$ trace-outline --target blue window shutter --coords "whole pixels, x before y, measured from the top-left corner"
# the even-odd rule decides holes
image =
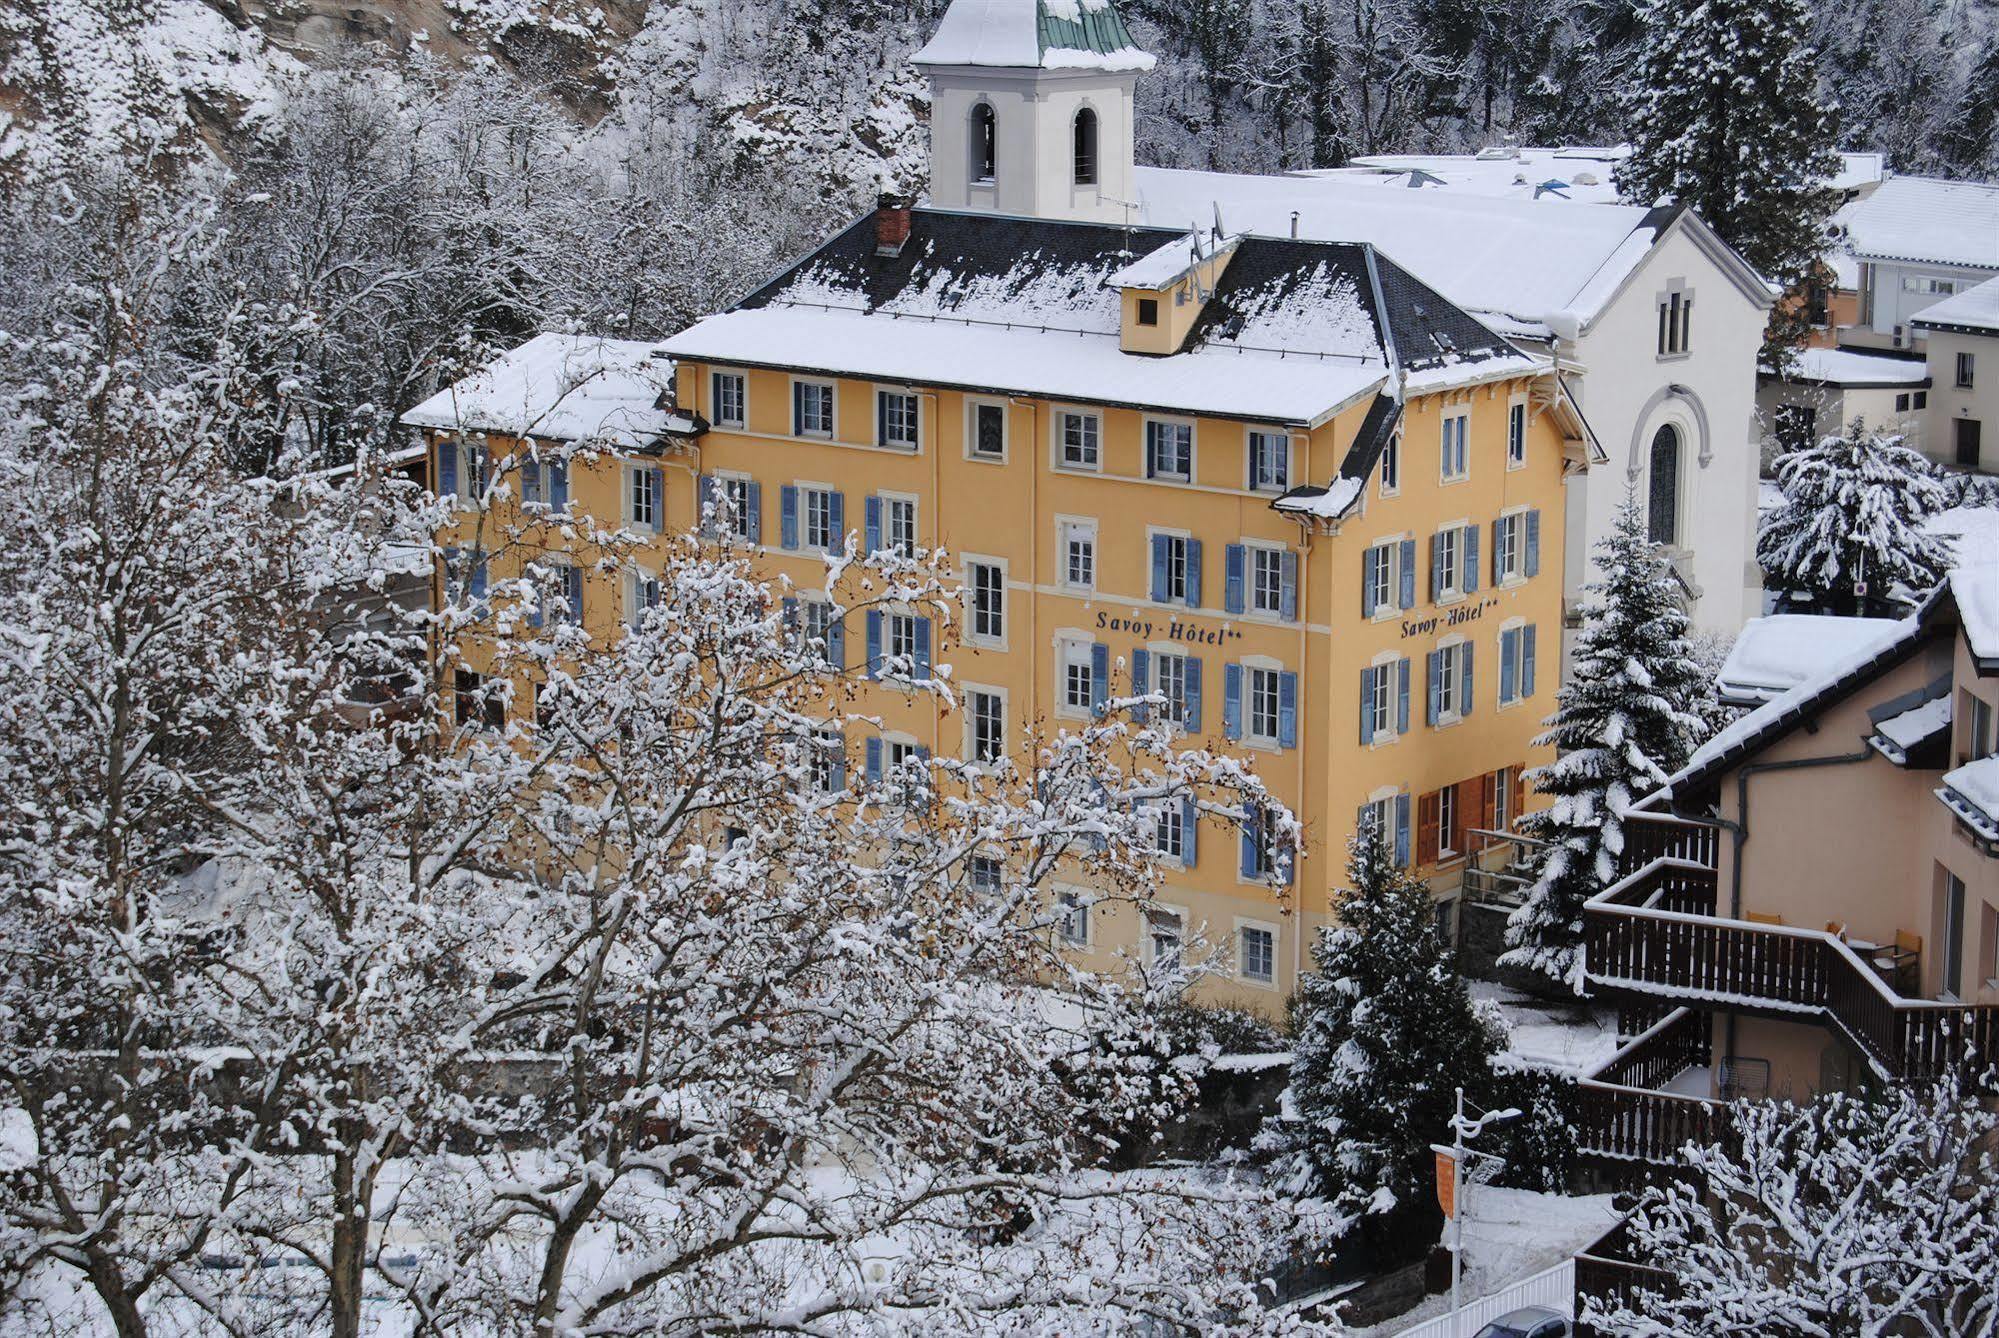
[[[1443,534],[1439,532],[1431,535],[1430,548],[1430,599],[1433,603],[1441,597],[1446,579],[1446,574],[1443,556]]]
[[[545,597],[538,583],[531,603],[527,609],[527,621],[530,627],[536,629],[542,628],[544,624],[544,612],[543,605]]]
[[[1101,643],[1094,643],[1091,648],[1091,678],[1092,711],[1101,715],[1105,709],[1108,697],[1109,662],[1108,645]]]
[[[1403,658],[1397,664],[1397,682],[1396,727],[1399,735],[1406,735],[1409,731],[1410,713],[1411,661],[1407,658]]]
[[[1278,740],[1281,748],[1296,748],[1296,717],[1297,677],[1295,672],[1280,672],[1278,676]]]
[[[1427,701],[1426,724],[1432,726],[1436,725],[1440,713],[1441,683],[1441,652],[1432,651],[1426,655]]]
[[[1414,539],[1405,539],[1400,543],[1400,609],[1414,608],[1416,601],[1416,547]]]
[[[1186,553],[1186,593],[1185,604],[1191,608],[1199,608],[1202,602],[1202,542],[1198,539],[1189,539],[1185,541]]]
[[[1244,819],[1239,832],[1239,876],[1245,879],[1255,878],[1257,858],[1256,816],[1253,809]]]
[[[656,532],[664,532],[666,528],[664,512],[664,469],[656,467],[647,470],[648,487],[653,509],[654,520],[653,527]]]
[[[1143,696],[1147,691],[1147,683],[1149,667],[1149,652],[1141,646],[1132,651],[1132,690],[1134,696]],[[1149,715],[1149,709],[1143,704],[1134,707],[1134,715],[1142,723],[1146,721]]]
[[[1396,826],[1394,848],[1397,865],[1408,867],[1410,857],[1410,795],[1405,792],[1396,796],[1395,809]]]
[[[437,445],[438,475],[437,493],[443,497],[456,497],[459,491],[459,466],[460,444],[455,441],[443,441]]]
[[[1224,717],[1223,728],[1225,737],[1232,740],[1242,738],[1242,704],[1241,700],[1242,670],[1239,664],[1231,662],[1224,665]]]
[[[825,635],[825,657],[832,668],[842,670],[846,669],[846,661],[844,645],[844,618],[835,618],[829,622]]]
[[[932,640],[932,620],[927,616],[914,619],[915,645],[915,676],[918,680],[927,681],[931,676]]]
[[[1363,567],[1362,576],[1361,609],[1363,617],[1371,617],[1375,612],[1381,598],[1385,593],[1377,590],[1375,583],[1375,567],[1371,559],[1372,549],[1364,550],[1361,555]]]
[[[1519,629],[1512,629],[1501,632],[1499,640],[1500,654],[1500,673],[1499,702],[1503,704],[1515,701],[1517,686],[1515,679],[1513,647],[1520,634]]]
[[[1373,667],[1365,667],[1361,672],[1360,720],[1359,735],[1360,743],[1364,745],[1371,743],[1374,733],[1374,714],[1373,707],[1378,671]]]
[[[877,784],[881,781],[883,756],[882,740],[877,737],[871,737],[866,740],[865,755],[865,770],[868,783]]]
[[[1296,553],[1287,551],[1281,557],[1280,615],[1288,621],[1297,619],[1297,599],[1298,557]]]
[[[1476,591],[1479,587],[1479,551],[1480,527],[1474,523],[1463,527],[1461,532],[1463,549],[1462,558],[1464,578],[1463,591],[1468,594]]]
[[[1521,682],[1519,696],[1524,699],[1533,697],[1535,687],[1536,628],[1530,624],[1519,630],[1523,638]]]
[[[569,504],[569,470],[567,461],[549,461],[544,466],[546,483],[547,501],[552,508],[559,511],[566,510]]]
[[[802,435],[804,419],[804,392],[805,388],[802,383],[794,382],[792,387],[793,393],[793,435]]]
[[[883,546],[882,539],[882,501],[879,496],[871,495],[865,499],[864,509],[865,521],[865,545],[867,552],[871,554],[880,551]]]
[[[1198,863],[1198,833],[1199,811],[1195,800],[1190,795],[1181,799],[1182,848],[1182,864],[1190,870]]]
[[[1182,724],[1189,733],[1198,734],[1201,729],[1202,704],[1201,659],[1189,656],[1185,665],[1185,707]]]
[[[829,551],[839,551],[844,548],[845,534],[844,501],[843,492],[834,491],[827,494],[827,506],[829,522]]]
[[[540,464],[532,457],[523,458],[520,468],[521,476],[521,501],[525,504],[543,502]]]
[[[487,556],[482,552],[476,552],[470,574],[469,591],[473,600],[482,599],[487,595],[488,579],[488,569]]]
[[[878,678],[882,653],[882,612],[876,608],[866,612],[866,633],[867,673],[870,678]]]
[[[829,748],[829,774],[830,788],[836,792],[844,790],[846,786],[846,764],[847,760],[844,745],[844,739],[840,739],[837,747]]]
[[[1242,614],[1245,610],[1244,590],[1246,551],[1242,544],[1230,544],[1225,546],[1225,574],[1224,607],[1226,613],[1234,615]]]
[[[581,567],[573,565],[565,567],[565,595],[568,605],[568,610],[565,621],[579,625],[583,622],[583,575]]]
[[[715,531],[712,515],[715,491],[715,481],[712,476],[703,474],[698,479],[698,495],[701,514],[700,521],[700,532],[704,535],[713,535]]]
[[[1462,647],[1462,654],[1460,658],[1460,692],[1459,715],[1466,718],[1472,713],[1473,705],[1475,643],[1467,642]]]
[[[762,520],[761,483],[752,481],[747,484],[745,504],[748,540],[752,543],[762,543]]]
[[[1525,512],[1526,523],[1524,567],[1526,576],[1533,577],[1539,572],[1540,515],[1538,509]]]
[[[795,485],[780,485],[780,543],[785,550],[796,550],[799,545],[799,518],[798,514],[799,490]]]
[[[1492,550],[1490,556],[1490,584],[1495,587],[1500,584],[1503,576],[1501,565],[1502,555],[1506,547],[1507,528],[1511,522],[1510,517],[1500,517],[1492,523]]]
[[[1156,602],[1165,602],[1168,594],[1168,536],[1154,535],[1151,539],[1151,599]]]

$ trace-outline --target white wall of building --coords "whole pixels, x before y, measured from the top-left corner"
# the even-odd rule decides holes
[[[1924,332],[1911,330],[1909,322],[1925,309],[1958,292],[1962,292],[1999,273],[1990,269],[1932,263],[1869,261],[1863,276],[1862,321],[1842,332],[1842,342],[1858,346],[1917,348]],[[1941,285],[1949,285],[1949,291],[1941,291]]]
[[[933,205],[1050,218],[1122,223],[1135,208],[1132,182],[1134,74],[1086,70],[1051,70],[940,66],[929,68],[932,92],[930,197]],[[972,159],[974,110],[982,101],[993,106],[997,129],[995,174],[991,181],[974,181]],[[1098,120],[1097,181],[1093,186],[1074,183],[1074,122],[1085,106],[1095,111]]]
[[[1928,329],[1926,356],[1932,383],[1928,414],[1923,427],[1923,449],[1929,457],[1954,467],[1984,473],[1999,473],[1999,336],[1984,336],[1948,330]],[[1978,422],[1981,451],[1975,463],[1958,459],[1959,420]],[[1969,353],[1973,360],[1973,383],[1969,388],[1957,386],[1958,354]]]
[[[1765,464],[1774,457],[1781,409],[1791,405],[1810,410],[1813,416],[1811,436],[1815,440],[1842,430],[1857,418],[1877,429],[1902,434],[1910,446],[1920,446],[1927,411],[1915,408],[1917,394],[1926,397],[1929,391],[1908,386],[1870,387],[1847,387],[1771,380],[1760,382],[1757,394],[1758,414],[1765,437]]]

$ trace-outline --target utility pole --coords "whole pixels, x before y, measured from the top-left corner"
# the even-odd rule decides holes
[[[1455,1089],[1456,1103],[1452,1121],[1453,1143],[1448,1147],[1432,1144],[1433,1151],[1451,1161],[1449,1192],[1444,1205],[1450,1222],[1452,1263],[1449,1338],[1462,1338],[1461,1280],[1463,1267],[1465,1206],[1463,1198],[1464,1182],[1463,1167],[1468,1156],[1479,1156],[1496,1163],[1503,1159],[1476,1151],[1467,1145],[1489,1124],[1496,1124],[1519,1117],[1521,1113],[1516,1107],[1484,1112],[1473,1118],[1467,1118],[1464,1089],[1460,1086]]]

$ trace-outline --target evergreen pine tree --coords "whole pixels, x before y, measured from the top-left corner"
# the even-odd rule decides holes
[[[1976,179],[1999,170],[1999,31],[1990,35],[1963,86],[1962,93],[1948,118],[1938,149],[1955,175]]]
[[[1925,532],[1925,521],[1950,505],[1949,493],[1929,463],[1898,436],[1875,431],[1856,418],[1844,434],[1827,436],[1816,444],[1778,457],[1774,466],[1786,502],[1768,515],[1757,538],[1757,554],[1769,584],[1812,611],[1839,614],[1898,615],[1945,576],[1954,560],[1948,539]]]
[[[1339,925],[1321,930],[1312,950],[1317,971],[1302,974],[1294,1003],[1296,1034],[1287,1114],[1267,1123],[1258,1147],[1275,1155],[1276,1177],[1301,1206],[1303,1228],[1318,1246],[1357,1232],[1384,1260],[1417,1255],[1437,1238],[1442,1218],[1434,1200],[1431,1143],[1444,1140],[1459,1085],[1484,1098],[1492,1083],[1490,1059],[1500,1043],[1497,1026],[1476,1008],[1453,966],[1426,887],[1401,869],[1371,822],[1349,842],[1349,890],[1335,895]]]
[[[1558,749],[1555,762],[1527,773],[1525,779],[1554,803],[1521,819],[1521,830],[1548,843],[1525,901],[1510,917],[1501,964],[1531,969],[1579,987],[1583,903],[1614,881],[1623,844],[1623,813],[1683,765],[1706,731],[1695,706],[1701,695],[1700,675],[1674,578],[1657,545],[1650,542],[1634,495],[1627,494],[1610,532],[1595,548],[1599,579],[1584,588],[1588,597],[1570,676],[1557,691],[1555,712],[1537,743]]]
[[[1710,0],[1692,5],[1651,0],[1644,12],[1644,48],[1634,80],[1623,98],[1634,150],[1616,173],[1624,198],[1647,205],[1666,198],[1690,207],[1761,274],[1789,291],[1801,291],[1827,246],[1827,225],[1838,199],[1828,184],[1841,165],[1834,146],[1833,111],[1819,98],[1816,56],[1807,39],[1812,14],[1808,0]],[[1784,362],[1804,331],[1791,303],[1779,303],[1766,339],[1766,354]]]

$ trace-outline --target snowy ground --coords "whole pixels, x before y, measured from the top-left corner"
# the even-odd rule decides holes
[[[1607,1060],[1616,1050],[1616,1012],[1570,1004],[1553,1004],[1491,981],[1467,981],[1473,999],[1496,1005],[1511,1030],[1511,1039],[1505,1055],[1531,1066],[1588,1072]]]
[[[1606,1232],[1618,1218],[1609,1195],[1575,1197],[1491,1187],[1475,1187],[1466,1191],[1464,1301],[1483,1297],[1559,1263]],[[1447,1312],[1449,1305],[1448,1294],[1441,1294],[1394,1318],[1372,1327],[1355,1329],[1356,1338],[1388,1338],[1419,1322]]]

